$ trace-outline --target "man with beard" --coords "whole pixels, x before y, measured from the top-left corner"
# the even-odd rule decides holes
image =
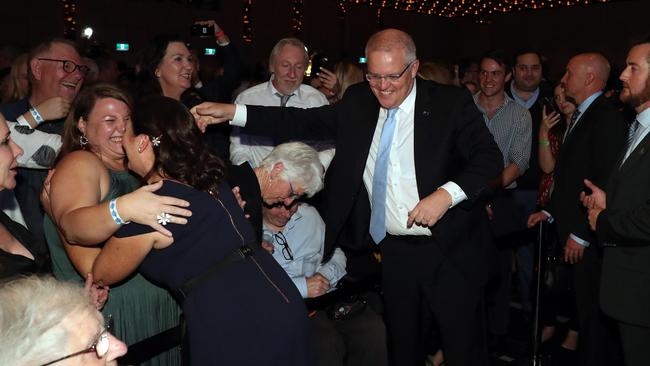
[[[583,204],[589,209],[588,216],[590,227],[597,232],[598,241],[604,246],[604,253],[600,293],[600,303],[603,311],[618,322],[626,366],[650,365],[650,288],[650,153],[650,138],[648,134],[650,130],[650,38],[630,49],[626,62],[626,67],[620,77],[623,87],[620,97],[621,101],[637,111],[636,118],[630,126],[627,146],[620,156],[619,163],[607,185],[607,194],[589,181],[584,182],[594,193],[582,197]]]
[[[610,73],[609,62],[599,53],[584,53],[571,58],[561,81],[568,100],[574,101],[577,106],[565,133],[554,171],[554,190],[546,210],[555,220],[559,240],[564,243],[564,260],[572,264],[580,333],[578,344],[578,354],[581,366],[609,365],[613,363],[613,339],[608,319],[602,313],[598,304],[598,295],[602,262],[602,253],[585,217],[585,211],[579,201],[580,195],[584,188],[584,180],[589,179],[600,187],[605,185],[616,166],[620,151],[624,148],[627,135],[627,126],[620,112],[602,94]],[[529,223],[534,224],[546,218],[544,213],[532,214]]]

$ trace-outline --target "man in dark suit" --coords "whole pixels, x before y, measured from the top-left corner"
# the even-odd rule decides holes
[[[368,63],[367,82],[350,87],[341,101],[334,105],[310,109],[204,104],[193,109],[199,126],[229,120],[251,132],[286,138],[333,138],[336,142],[336,154],[326,174],[325,241],[325,261],[329,260],[337,242],[356,248],[365,245],[372,239],[381,248],[385,309],[393,365],[423,365],[427,346],[423,336],[424,319],[435,317],[441,332],[446,361],[450,365],[487,365],[482,300],[483,286],[494,259],[494,250],[487,237],[487,216],[478,197],[503,169],[503,158],[469,94],[463,90],[416,79],[418,63],[412,38],[401,30],[389,29],[374,34],[365,46]],[[294,187],[299,194],[303,187]]]
[[[565,90],[567,99],[571,98],[578,106],[567,129],[554,171],[554,189],[547,211],[556,220],[559,238],[566,243],[564,248],[565,260],[573,264],[577,308],[580,330],[578,345],[580,365],[611,365],[610,351],[613,345],[608,342],[611,338],[605,319],[598,305],[598,294],[602,255],[585,217],[585,211],[580,202],[580,194],[584,186],[583,180],[588,179],[601,186],[606,183],[624,146],[627,134],[627,126],[621,114],[601,93],[610,74],[609,62],[601,55],[593,53],[576,55],[569,62],[561,82]],[[543,213],[532,214],[532,224],[536,220],[545,218]]]
[[[591,228],[596,231],[599,241],[604,247],[604,253],[600,293],[600,303],[603,311],[618,321],[626,366],[650,365],[650,173],[650,137],[648,133],[650,129],[650,39],[633,47],[627,56],[627,66],[620,77],[623,87],[620,96],[621,101],[636,110],[637,115],[629,130],[627,146],[619,156],[619,163],[607,185],[607,194],[589,181],[584,182],[594,193],[583,198],[583,203],[589,208],[588,217]]]

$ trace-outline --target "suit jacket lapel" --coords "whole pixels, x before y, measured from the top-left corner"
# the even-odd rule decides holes
[[[650,152],[650,134],[647,134],[639,144],[635,148],[630,154],[620,167],[620,171],[623,172],[636,166],[636,163],[641,159],[648,153]],[[624,150],[622,158],[623,158],[626,151]]]

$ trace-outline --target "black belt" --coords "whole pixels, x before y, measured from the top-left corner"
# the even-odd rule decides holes
[[[200,285],[214,275],[232,264],[248,258],[253,255],[256,247],[255,244],[250,245],[243,245],[240,247],[235,249],[221,260],[208,268],[202,273],[188,280],[178,288],[173,291],[177,299],[182,303],[196,287]]]

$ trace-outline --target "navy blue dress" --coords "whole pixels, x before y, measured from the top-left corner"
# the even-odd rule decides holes
[[[268,252],[259,249],[249,258],[235,262],[214,274],[188,294],[182,305],[187,325],[192,365],[312,365],[307,313],[300,294],[286,274]],[[186,225],[167,224],[167,228],[173,233],[174,243],[165,249],[153,249],[144,260],[139,269],[144,276],[170,289],[176,289],[190,279],[205,272],[210,266],[227,256],[243,244],[255,243],[253,228],[244,216],[227,184],[222,184],[218,198],[183,184],[166,180],[157,194],[177,197],[189,201],[192,214]],[[132,223],[124,226],[116,233],[116,237],[126,237],[152,232],[150,227]]]

